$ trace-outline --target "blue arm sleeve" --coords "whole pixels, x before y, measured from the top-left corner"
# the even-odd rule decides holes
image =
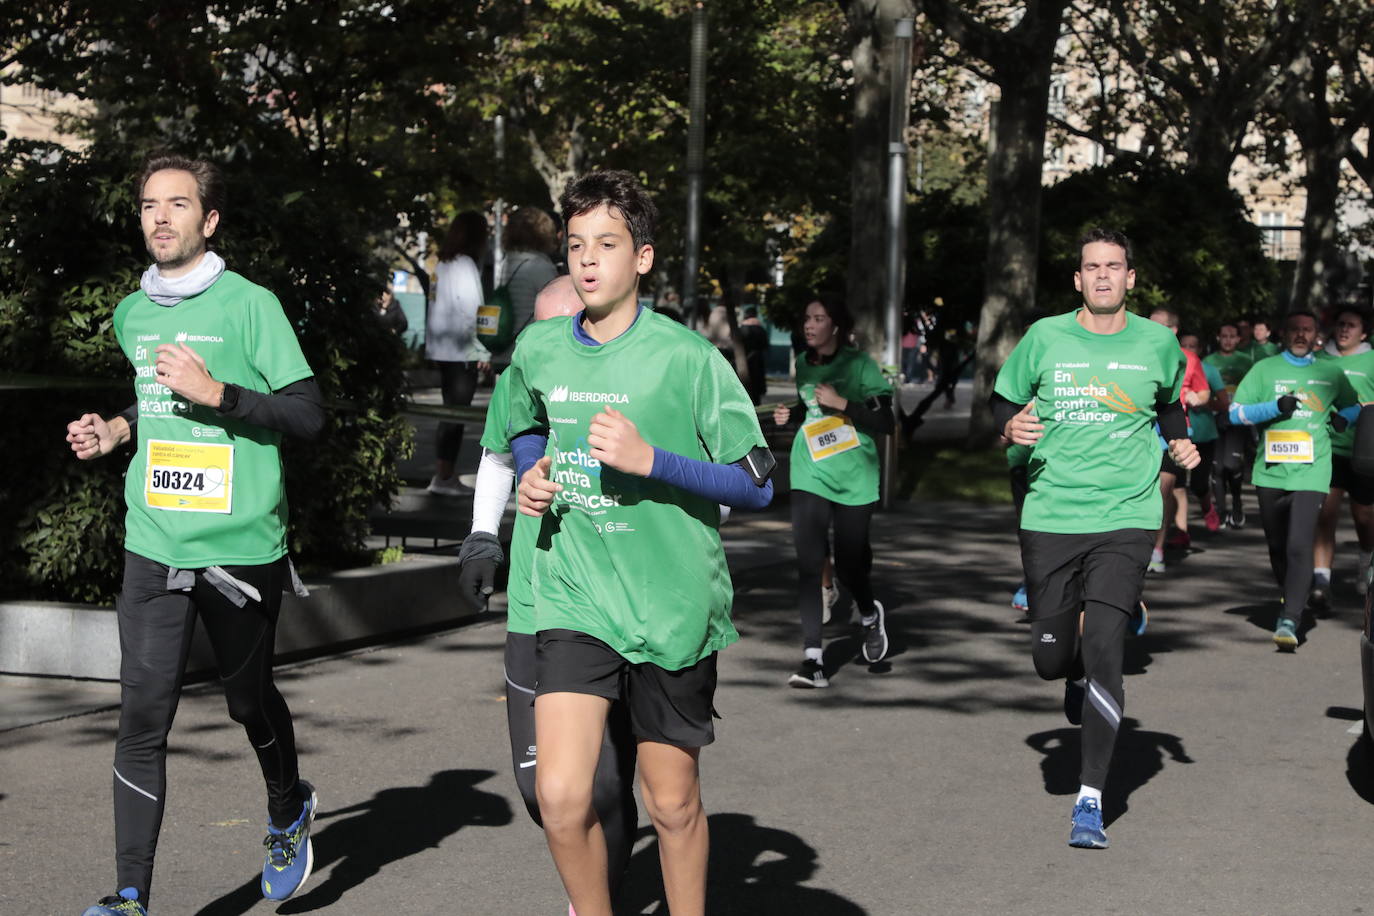
[[[524,473],[531,469],[546,453],[548,441],[548,436],[533,432],[529,432],[520,435],[511,440],[511,450],[515,459],[517,484]]]
[[[1228,413],[1228,418],[1233,425],[1256,425],[1264,423],[1279,417],[1281,412],[1276,399],[1269,402],[1248,405],[1232,404]]]
[[[649,477],[673,485],[714,502],[736,508],[761,509],[770,504],[773,493],[773,482],[769,480],[760,488],[745,469],[737,464],[725,465],[690,459],[654,446],[654,462]]]
[[[1360,414],[1362,405],[1355,404],[1336,412],[1349,423],[1355,423]]]

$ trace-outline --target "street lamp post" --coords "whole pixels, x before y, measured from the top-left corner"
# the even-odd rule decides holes
[[[707,60],[707,14],[704,1],[693,4],[690,55],[689,112],[687,163],[687,207],[683,272],[682,305],[687,326],[695,329],[698,325],[697,290],[701,228],[701,204],[703,189],[705,108],[706,98],[705,76]]]
[[[895,22],[888,142],[889,161],[886,218],[886,299],[884,363],[900,367],[900,346],[905,278],[906,204],[908,156],[906,129],[908,120],[914,26],[913,19],[900,19]],[[900,431],[900,380],[893,401],[897,431],[885,441],[882,489],[882,508],[890,508],[893,498],[897,449],[897,435]]]

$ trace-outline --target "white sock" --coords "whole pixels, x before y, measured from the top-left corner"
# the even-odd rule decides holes
[[[1085,799],[1092,799],[1101,808],[1102,790],[1099,788],[1095,788],[1085,785],[1081,785],[1076,803],[1083,801]]]
[[[1153,549],[1151,555],[1151,562],[1162,562],[1164,558],[1163,550],[1159,549]]]
[[[823,652],[822,648],[806,648],[804,651],[804,658],[810,660],[814,661],[819,664],[823,662]]]
[[[1331,577],[1331,569],[1328,567],[1314,567],[1314,579],[1318,580],[1323,585],[1329,585]]]

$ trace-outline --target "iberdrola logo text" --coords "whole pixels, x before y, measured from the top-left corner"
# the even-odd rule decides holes
[[[551,389],[548,396],[548,402],[614,403],[619,404],[625,404],[629,402],[628,396],[622,393],[570,391],[566,385],[558,385]]]

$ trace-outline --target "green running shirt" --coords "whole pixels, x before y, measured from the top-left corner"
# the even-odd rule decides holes
[[[1169,328],[1127,312],[1126,328],[1113,335],[1098,335],[1079,325],[1075,312],[1040,320],[1032,325],[999,372],[994,391],[1016,405],[1035,401],[1035,412],[1045,428],[1028,461],[1029,490],[1020,525],[1027,530],[1054,533],[1096,533],[1126,528],[1159,529],[1163,505],[1157,487],[1162,450],[1154,426],[1157,400],[1178,401],[1186,364],[1185,356]]]
[[[1359,402],[1355,391],[1335,359],[1316,359],[1308,366],[1295,366],[1282,355],[1261,359],[1243,379],[1235,394],[1234,403],[1241,405],[1266,403],[1286,394],[1303,395],[1305,400],[1290,417],[1277,419],[1259,426],[1260,440],[1253,467],[1252,478],[1253,485],[1286,490],[1328,492],[1331,476],[1330,414]],[[1308,461],[1270,461],[1269,442],[1275,432],[1290,438],[1306,439]]]
[[[739,639],[729,617],[733,591],[718,533],[719,505],[669,484],[604,468],[591,455],[587,439],[591,417],[609,406],[626,415],[650,444],[695,460],[732,463],[765,444],[752,403],[732,368],[706,339],[670,319],[643,310],[628,330],[608,343],[591,347],[575,340],[570,318],[544,320],[525,329],[512,355],[508,427],[512,436],[534,429],[549,432],[552,478],[563,486],[545,518],[535,548],[531,575],[536,631],[564,627],[599,638],[632,663],[650,662],[671,671],[687,667]]]
[[[828,382],[844,399],[861,403],[870,398],[892,394],[892,388],[874,360],[855,347],[846,346],[839,349],[831,360],[822,364],[809,364],[806,352],[798,354],[795,363],[796,384],[805,414],[793,444],[790,460],[791,489],[813,493],[838,504],[856,506],[876,502],[879,497],[879,459],[876,443],[870,435],[847,421],[843,415],[819,405],[814,394],[815,385]],[[824,432],[809,436],[808,432],[819,428],[809,424],[835,416],[849,425],[842,432],[853,436],[856,445],[837,452],[822,444],[814,451],[820,458],[813,457],[812,444],[826,441]]]
[[[1333,356],[1325,351],[1317,351],[1318,359],[1334,360],[1345,374],[1361,404],[1374,403],[1374,350],[1368,350],[1364,352],[1342,357]],[[1329,430],[1333,455],[1349,456],[1352,452],[1354,440],[1354,424],[1350,424],[1344,431],[1338,432],[1333,429]]]
[[[1229,394],[1234,395],[1237,385],[1254,364],[1249,355],[1238,350],[1226,355],[1219,351],[1210,354],[1202,359],[1204,364],[1212,366],[1218,371]]]
[[[535,634],[533,598],[530,577],[535,541],[540,528],[541,519],[516,511],[510,550],[507,595],[509,633]],[[508,370],[497,378],[488,408],[481,445],[490,452],[507,453],[511,451],[508,423],[509,409],[509,385],[512,375]]]
[[[155,380],[156,346],[183,342],[202,357],[213,379],[265,394],[312,376],[293,328],[273,294],[228,270],[209,289],[172,307],[158,306],[140,290],[118,303],[113,323],[118,343],[135,369],[134,387],[138,405],[138,448],[126,474],[126,549],[168,566],[195,569],[216,565],[258,565],[271,563],[286,553],[287,506],[280,453],[280,433],[221,415],[212,408],[188,403]]]

